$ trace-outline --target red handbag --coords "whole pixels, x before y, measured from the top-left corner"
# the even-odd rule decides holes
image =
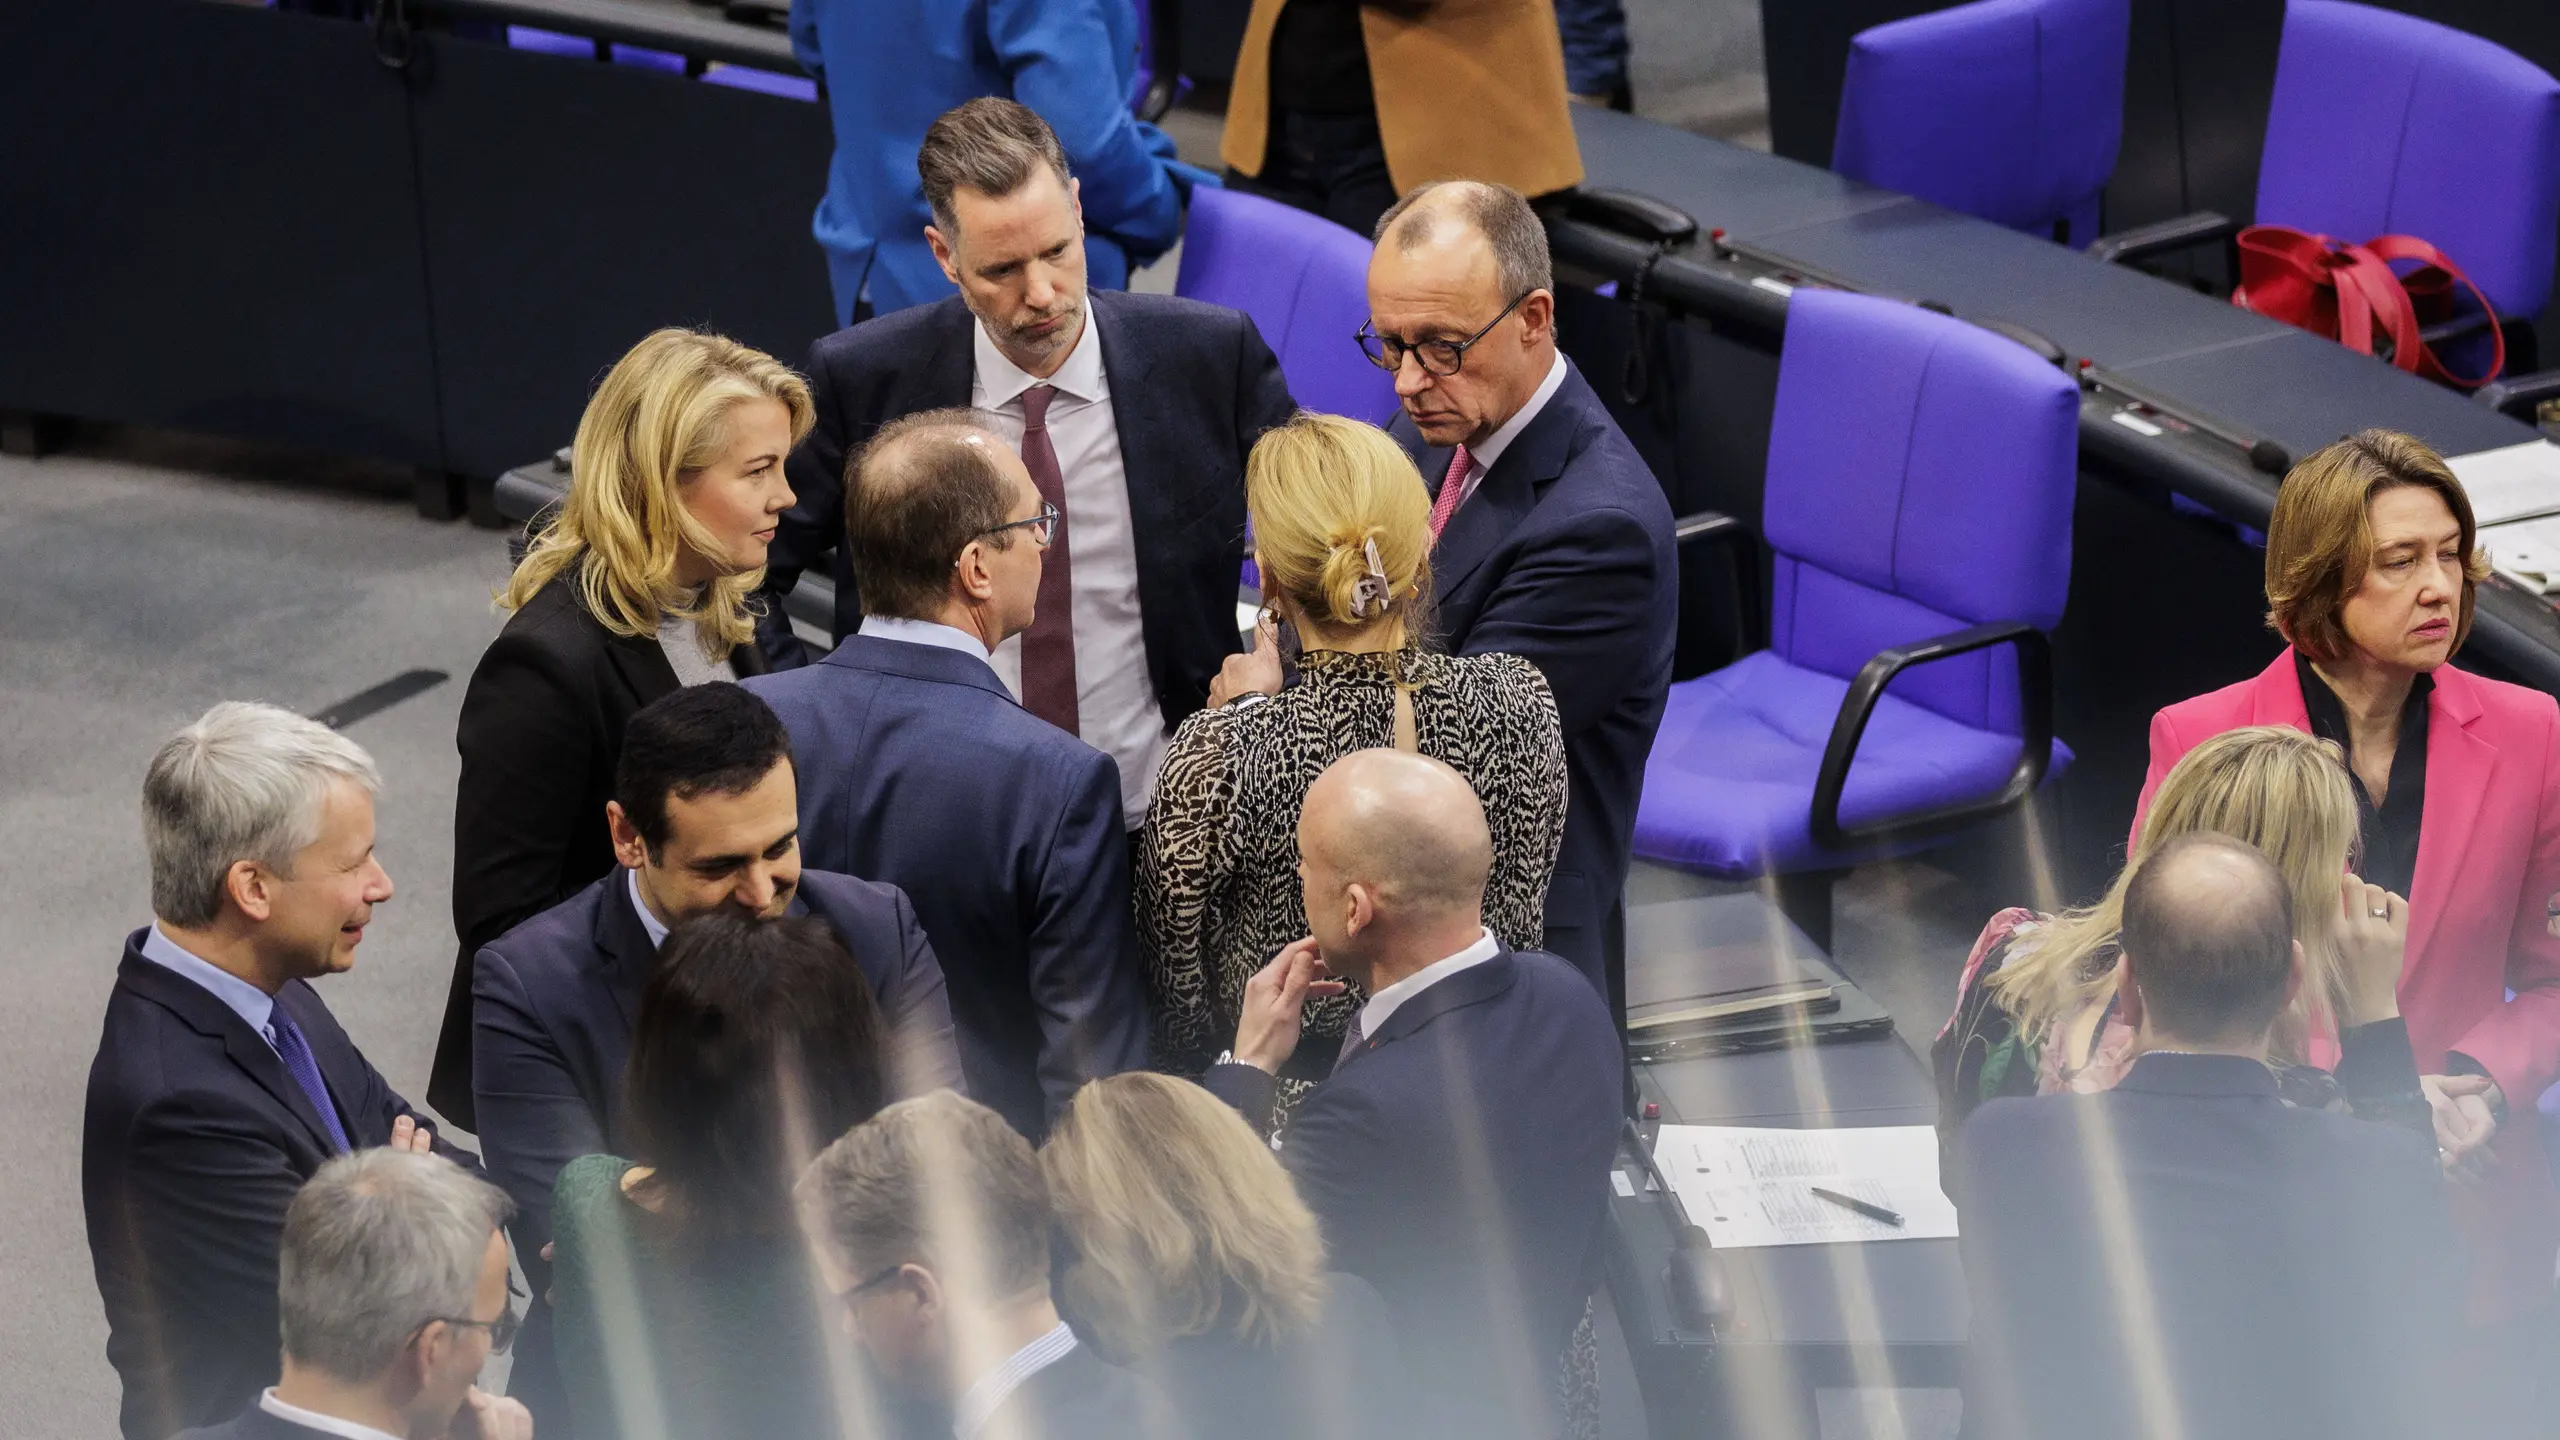
[[[2457,388],[2474,389],[2498,377],[2505,360],[2503,333],[2491,323],[2492,354],[2484,374],[2463,377],[2449,372],[2420,334],[2421,327],[2452,318],[2455,285],[2468,289],[2482,314],[2495,316],[2484,296],[2455,263],[2429,242],[2407,235],[2384,235],[2359,245],[2278,225],[2252,225],[2239,234],[2240,282],[2232,294],[2233,304],[2335,340],[2357,353],[2373,355],[2377,332],[2389,343],[2389,361],[2399,369]],[[2398,261],[2417,261],[2417,268],[2404,275],[2391,268]]]

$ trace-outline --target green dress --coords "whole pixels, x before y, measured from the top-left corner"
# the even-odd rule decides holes
[[[580,1440],[694,1440],[698,1437],[831,1437],[849,1432],[837,1419],[827,1365],[830,1345],[844,1340],[832,1306],[797,1236],[691,1242],[673,1223],[630,1202],[620,1184],[633,1163],[612,1155],[589,1155],[565,1166],[555,1186],[554,1334],[559,1367]]]

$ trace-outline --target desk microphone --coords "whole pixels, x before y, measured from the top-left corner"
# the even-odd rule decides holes
[[[1712,1332],[1719,1321],[1732,1315],[1734,1304],[1730,1280],[1722,1260],[1704,1229],[1693,1222],[1667,1177],[1661,1171],[1635,1122],[1631,1118],[1624,1122],[1625,1131],[1654,1185],[1669,1203],[1676,1218],[1672,1248],[1664,1270],[1664,1282],[1676,1317],[1685,1329]]]
[[[2280,478],[2291,468],[2292,460],[2286,448],[2270,438],[2248,436],[2211,417],[2172,403],[2100,366],[2085,357],[2078,362],[2077,377],[2084,387],[2106,389],[2244,451],[2253,469]]]

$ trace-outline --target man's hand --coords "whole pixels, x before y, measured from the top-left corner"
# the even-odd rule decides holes
[[[1245,986],[1237,1035],[1233,1049],[1236,1061],[1275,1074],[1294,1052],[1301,1033],[1303,1005],[1309,996],[1342,993],[1343,983],[1329,977],[1312,936],[1289,944]]]
[[[1242,654],[1228,655],[1211,686],[1207,703],[1213,709],[1240,695],[1248,692],[1275,695],[1284,687],[1276,624],[1269,609],[1265,608],[1257,615],[1252,648]]]
[[[457,1409],[447,1435],[449,1440],[532,1440],[534,1429],[532,1418],[524,1404],[512,1398],[492,1395],[475,1386],[467,1392],[462,1406]]]
[[[2496,1131],[2496,1084],[2487,1077],[2474,1075],[2421,1075],[2420,1085],[2429,1102],[2441,1160],[2448,1179],[2465,1186],[2478,1185],[2491,1173],[2495,1157],[2488,1146]]]
[[[430,1127],[419,1124],[412,1118],[404,1115],[396,1118],[389,1142],[389,1148],[420,1154],[432,1154],[433,1133]]]
[[[2398,1016],[2396,987],[2403,969],[2409,919],[2408,903],[2401,897],[2346,873],[2341,880],[2341,914],[2338,943],[2347,1008],[2341,1023],[2357,1027]]]

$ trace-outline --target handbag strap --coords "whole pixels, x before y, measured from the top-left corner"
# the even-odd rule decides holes
[[[2503,370],[2505,359],[2503,328],[2498,325],[2496,312],[2482,291],[2450,257],[2427,241],[2415,236],[2394,234],[2375,237],[2362,247],[2385,263],[2410,259],[2441,271],[2455,283],[2469,291],[2481,314],[2488,318],[2493,351],[2485,372],[2475,377],[2456,376],[2444,366],[2431,345],[2420,343],[2418,362],[2412,369],[2429,379],[2463,389],[2475,389],[2497,377]]]

